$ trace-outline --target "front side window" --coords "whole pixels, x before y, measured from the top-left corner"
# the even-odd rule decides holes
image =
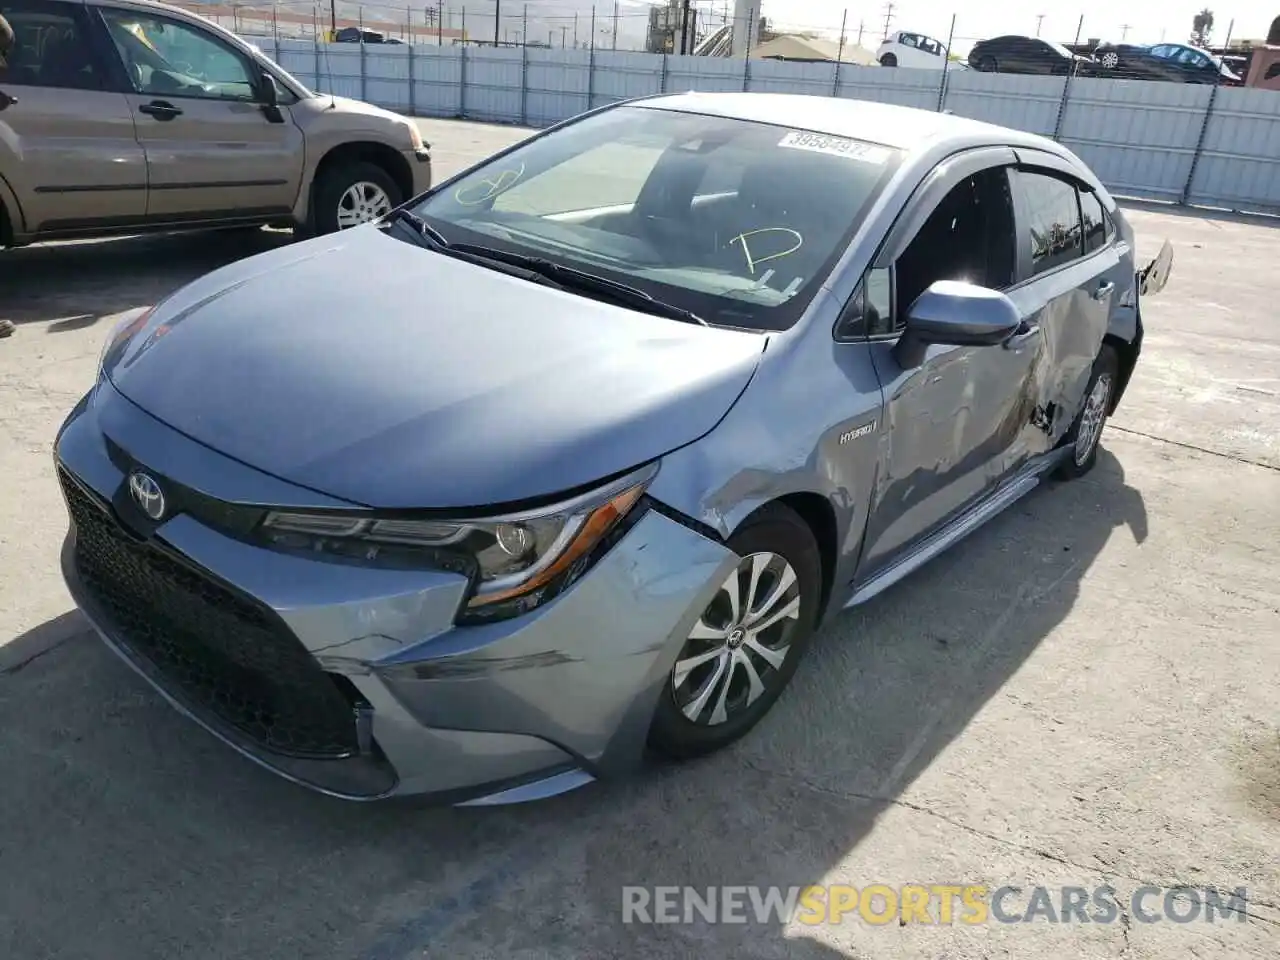
[[[1173,55],[1175,48],[1167,45],[1157,45],[1149,50],[1151,56],[1162,59],[1166,59]]]
[[[1019,177],[1028,215],[1032,258],[1032,274],[1040,274],[1070,262],[1082,256],[1081,223],[1075,185],[1049,174],[1021,170]]]
[[[621,107],[592,116],[495,159],[430,194],[414,210],[452,241],[490,246],[511,254],[531,255],[623,282],[702,316],[711,323],[755,329],[784,329],[794,323],[814,296],[899,161],[899,151],[881,145],[754,122],[642,107]]]
[[[119,9],[106,8],[102,13],[112,39],[125,65],[130,81],[138,93],[160,97],[186,97],[248,101],[257,100],[257,89],[246,60],[230,47],[201,29],[161,17]]]
[[[910,47],[917,47],[918,43],[918,39],[914,34],[904,33],[899,36],[899,41],[902,45]]]
[[[1091,191],[1081,190],[1080,195],[1085,253],[1087,254],[1102,248],[1107,243],[1108,239],[1105,222],[1106,214],[1099,198]]]
[[[895,265],[898,316],[896,325],[900,327],[912,303],[933,283],[940,280],[963,281],[996,290],[1006,289],[1014,283],[1016,259],[1014,208],[1006,168],[992,168],[967,178],[949,192],[921,228]]]
[[[88,40],[82,6],[43,0],[0,1],[0,13],[8,22],[14,34],[14,44],[7,57],[0,57],[0,80],[7,85],[98,91],[104,89],[104,75]]]

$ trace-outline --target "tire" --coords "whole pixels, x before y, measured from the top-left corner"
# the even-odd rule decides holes
[[[332,233],[357,224],[344,222],[340,215],[340,207],[346,209],[348,191],[364,185],[373,189],[362,191],[370,200],[370,205],[360,222],[367,222],[388,211],[402,203],[403,196],[395,181],[382,167],[368,162],[341,163],[326,171],[316,185],[312,216],[313,232],[317,235]],[[376,191],[381,191],[382,198],[376,198]]]
[[[1083,476],[1092,470],[1096,462],[1101,435],[1114,398],[1120,365],[1118,353],[1110,345],[1103,345],[1095,361],[1079,412],[1059,446],[1069,448],[1055,474],[1058,479],[1069,480]],[[1097,416],[1096,427],[1087,427],[1085,423],[1093,423],[1093,416]],[[1082,431],[1087,439],[1081,444]]]
[[[896,56],[891,53],[886,53],[880,60],[880,64],[885,67],[898,67],[898,62]]]
[[[770,709],[790,680],[811,639],[818,614],[823,581],[820,554],[811,529],[793,510],[781,504],[768,504],[751,517],[730,539],[728,545],[742,559],[727,584],[735,581],[744,589],[749,587],[755,558],[770,554],[773,559],[760,570],[758,582],[765,599],[754,603],[758,623],[794,606],[794,611],[757,631],[747,632],[749,614],[733,619],[729,595],[723,588],[700,616],[690,637],[664,680],[648,739],[654,751],[676,760],[706,755],[729,745],[750,731]],[[701,656],[705,661],[676,680],[682,663]],[[779,586],[786,584],[785,569],[794,572],[794,582],[778,592],[778,602],[770,602]],[[752,699],[751,671],[761,680],[762,691]],[[728,686],[716,680],[727,674]]]
[[[986,72],[991,73],[998,72],[998,64],[994,57],[988,55],[980,58],[977,69],[981,72]]]

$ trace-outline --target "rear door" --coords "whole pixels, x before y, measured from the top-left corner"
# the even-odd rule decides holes
[[[14,212],[20,232],[110,226],[141,219],[145,212],[147,176],[143,151],[137,140],[130,106],[124,94],[113,90],[105,52],[96,44],[84,6],[55,0],[0,0],[0,10],[16,34],[14,48],[0,69],[0,171],[22,208]]]
[[[1113,303],[1130,281],[1121,274],[1127,269],[1107,235],[1101,204],[1088,188],[1061,169],[1021,166],[1015,176],[1021,250],[1021,280],[1008,294],[1043,340],[1043,371],[1038,380],[1036,423],[1051,447],[1067,432],[1078,408],[1107,328]]]
[[[258,72],[250,57],[204,27],[155,13],[107,6],[99,8],[112,42],[124,66],[132,91],[128,94],[140,142],[146,154],[150,188],[146,215],[152,221],[217,220],[287,213],[293,207],[301,185],[304,157],[303,135],[293,121],[288,106],[280,106],[281,123],[268,118],[259,101]]]

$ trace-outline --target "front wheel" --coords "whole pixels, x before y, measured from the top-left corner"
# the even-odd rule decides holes
[[[1069,449],[1057,471],[1059,479],[1073,479],[1088,473],[1096,463],[1099,442],[1106,419],[1110,412],[1119,370],[1119,357],[1113,347],[1104,344],[1095,360],[1080,411],[1060,445]]]
[[[898,67],[898,62],[896,56],[891,53],[886,53],[880,60],[880,64],[885,67]]]
[[[981,72],[993,73],[998,71],[998,65],[994,57],[988,56],[984,56],[979,59],[978,70]]]
[[[707,754],[731,744],[754,727],[773,705],[792,676],[811,637],[817,617],[822,580],[821,562],[812,531],[794,511],[778,503],[760,509],[729,541],[729,547],[741,558],[695,623],[667,677],[651,727],[650,744],[659,752],[678,760]]]
[[[315,196],[314,225],[316,234],[326,234],[372,222],[384,216],[403,201],[401,191],[389,174],[379,166],[367,162],[340,163],[324,173],[317,184]]]

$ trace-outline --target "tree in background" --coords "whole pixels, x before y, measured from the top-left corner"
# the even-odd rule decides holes
[[[1208,47],[1214,24],[1214,15],[1211,9],[1205,8],[1193,17],[1193,26],[1190,38],[1190,43],[1195,46],[1202,47]]]

